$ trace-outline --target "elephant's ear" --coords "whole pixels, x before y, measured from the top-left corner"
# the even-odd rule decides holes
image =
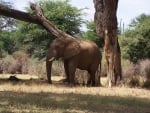
[[[76,55],[80,53],[80,45],[78,41],[72,41],[74,42],[70,42],[70,43],[66,45],[66,47],[64,51],[64,59],[66,59]]]

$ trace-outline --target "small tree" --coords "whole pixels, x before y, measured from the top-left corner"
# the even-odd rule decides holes
[[[11,31],[15,26],[15,20],[11,18],[3,16],[0,15],[0,32],[4,30],[8,30]],[[12,8],[12,4],[9,2],[0,1],[0,6],[2,6],[2,5],[6,7]]]
[[[52,0],[48,1],[40,1],[40,3],[43,9],[44,14],[47,18],[49,20],[55,25],[63,31],[69,34],[74,35],[80,33],[80,27],[83,22],[82,17],[81,19],[82,13],[82,9],[77,9],[77,8],[70,5],[68,0],[64,1],[55,1]],[[52,33],[48,32],[40,26],[30,23],[20,22],[20,20],[17,24],[18,29],[16,32],[18,37],[19,37],[18,39],[21,44],[22,49],[24,49],[28,51],[28,53],[29,53],[35,57],[41,58],[45,57],[46,51],[49,46],[49,45],[54,38],[56,38]],[[31,10],[27,11],[30,12],[31,12]]]
[[[103,48],[104,42],[103,43],[103,38],[99,38],[99,37],[96,32],[95,28],[94,21],[88,21],[86,25],[87,27],[87,31],[82,34],[83,39],[88,40],[94,41],[100,48]]]
[[[132,26],[132,29],[128,29],[121,37],[120,40],[122,48],[123,58],[128,59],[134,63],[136,63],[138,60],[143,59],[150,58],[150,43],[149,45],[150,39],[150,16],[148,15],[143,14],[139,16],[135,19],[134,19],[130,25],[131,28]]]
[[[15,51],[16,47],[15,45],[15,41],[12,35],[9,35],[11,32],[12,34],[15,27],[15,20],[11,18],[3,16],[0,15],[0,58],[5,56],[6,54],[11,53],[14,51]],[[2,5],[6,7],[12,8],[12,4],[9,2],[0,1],[0,6],[2,6]]]

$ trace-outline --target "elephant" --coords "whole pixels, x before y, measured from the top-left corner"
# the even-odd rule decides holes
[[[95,75],[97,70],[100,64],[100,68],[101,66],[101,62],[102,56],[100,51],[98,47],[94,42],[90,41],[85,41],[74,38],[64,38],[60,37],[53,40],[53,42],[51,44],[49,49],[48,50],[46,58],[46,67],[47,73],[48,83],[52,84],[51,76],[51,72],[52,64],[53,60],[61,58],[64,62],[64,67],[66,75],[66,81],[71,85],[75,85],[75,72],[77,68],[83,70],[87,70],[90,75],[89,79],[88,80],[87,85],[91,86],[96,86],[100,85],[100,75],[99,75],[96,77]]]

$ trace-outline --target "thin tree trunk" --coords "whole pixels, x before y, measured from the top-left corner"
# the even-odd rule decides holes
[[[109,81],[109,85],[111,88],[112,84],[113,83],[117,84],[116,83],[117,78],[119,75],[121,79],[122,78],[121,63],[121,58],[120,47],[118,42],[117,33],[117,16],[116,16],[118,4],[118,0],[93,0],[95,9],[95,13],[94,20],[97,34],[101,37],[104,38],[104,47],[105,57],[107,65],[107,74]]]

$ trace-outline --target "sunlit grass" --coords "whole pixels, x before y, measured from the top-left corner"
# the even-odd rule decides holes
[[[18,113],[149,113],[150,111],[150,91],[145,89],[132,88],[120,87],[106,88],[108,87],[84,87],[78,86],[74,87],[70,87],[66,85],[60,83],[55,81],[59,81],[61,79],[58,77],[53,77],[54,84],[50,85],[48,84],[44,81],[32,80],[16,82],[9,81],[1,82],[0,85],[0,112],[5,113],[11,112]]]

